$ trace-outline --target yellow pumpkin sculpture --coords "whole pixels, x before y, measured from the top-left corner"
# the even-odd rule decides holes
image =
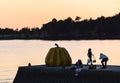
[[[51,48],[48,53],[45,59],[45,62],[47,66],[67,66],[71,65],[72,61],[72,60],[68,52],[65,48],[61,47],[60,47],[56,44],[54,44],[58,47]]]

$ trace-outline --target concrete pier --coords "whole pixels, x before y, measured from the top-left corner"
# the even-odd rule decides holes
[[[108,66],[109,67],[105,70],[101,69],[87,69],[87,66],[84,66],[82,70],[83,71],[80,71],[78,76],[75,76],[75,69],[71,69],[73,68],[71,66],[65,67],[50,67],[43,65],[39,65],[37,66],[33,66],[19,67],[15,78],[13,82],[14,83],[120,83],[120,72],[119,68],[120,68],[119,66],[114,66],[115,67],[113,68],[113,66]],[[116,71],[112,71],[112,69],[114,69],[115,70],[116,68]],[[111,67],[111,71],[110,69]]]

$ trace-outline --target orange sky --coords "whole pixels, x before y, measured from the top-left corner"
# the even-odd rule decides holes
[[[120,12],[120,0],[0,0],[0,27],[3,28],[7,27],[12,28],[16,28],[31,27],[41,27],[42,25],[43,24],[48,22],[52,20],[52,18],[55,18],[59,20],[61,19],[65,19],[68,17],[72,17],[73,19],[77,16],[79,16],[83,19],[89,19],[90,17],[95,18],[102,16],[111,16],[116,14]]]

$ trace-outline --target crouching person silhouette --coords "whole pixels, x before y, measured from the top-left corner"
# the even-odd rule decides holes
[[[100,54],[99,60],[100,59],[101,59],[102,67],[102,69],[107,68],[107,64],[108,58],[105,54],[101,53]]]
[[[75,72],[75,76],[78,76],[80,72],[82,69],[83,65],[81,60],[80,59],[76,62],[75,66],[76,66]]]

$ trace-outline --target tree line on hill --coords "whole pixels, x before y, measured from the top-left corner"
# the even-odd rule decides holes
[[[109,17],[107,17],[101,16],[94,20],[95,19],[91,19],[93,18],[81,20],[81,17],[77,16],[76,17],[74,20],[70,17],[67,18],[63,20],[58,20],[55,18],[51,19],[53,20],[47,23],[43,25],[40,29],[39,27],[32,28],[26,27],[19,30],[18,29],[14,30],[9,28],[5,28],[5,29],[0,28],[0,39],[37,39],[54,40],[71,40],[88,39],[120,39],[120,13],[113,16]]]

